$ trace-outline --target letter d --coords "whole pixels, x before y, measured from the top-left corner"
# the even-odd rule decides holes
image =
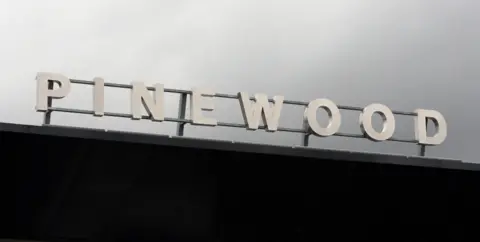
[[[419,144],[430,145],[438,145],[442,143],[446,139],[447,133],[447,124],[445,119],[442,114],[441,115],[438,111],[432,110],[418,109],[414,111],[417,115],[415,118],[415,138]],[[434,136],[430,137],[427,136],[427,120],[429,119],[433,120],[436,128],[436,133]]]

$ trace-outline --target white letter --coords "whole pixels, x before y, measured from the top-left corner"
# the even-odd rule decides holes
[[[197,88],[193,88],[191,97],[190,101],[191,101],[190,109],[191,113],[192,124],[203,125],[216,126],[217,122],[215,119],[211,118],[204,117],[201,112],[204,111],[213,111],[214,109],[213,97],[215,94],[213,91],[204,89]]]
[[[163,121],[164,119],[163,104],[164,106],[164,89],[162,84],[156,84],[154,87],[155,96],[154,100],[145,86],[142,82],[132,82],[131,103],[131,110],[133,119],[141,119],[142,115],[141,108],[141,103],[142,103],[147,112],[151,117],[153,121]]]
[[[339,110],[337,106],[331,100],[327,99],[317,99],[310,102],[304,114],[304,120],[315,134],[321,136],[330,136],[334,134],[339,130],[341,123],[341,115]],[[317,121],[316,114],[319,108],[323,109],[328,113],[329,117],[329,125],[325,128],[321,127]]]
[[[438,111],[432,110],[418,109],[414,112],[418,114],[415,118],[415,137],[419,144],[432,145],[438,145],[442,143],[446,139],[447,133],[447,124],[445,119],[442,114],[441,115]],[[432,137],[427,137],[427,120],[429,119],[433,120],[436,128],[436,134]]]
[[[244,120],[247,125],[247,129],[252,130],[258,129],[260,118],[262,115],[263,121],[267,128],[266,131],[272,132],[276,131],[278,127],[279,119],[283,103],[284,97],[282,96],[274,96],[273,100],[274,100],[273,108],[271,107],[266,94],[255,94],[255,101],[252,105],[249,96],[246,92],[239,92],[240,99],[240,103]]]
[[[93,92],[93,104],[94,116],[103,116],[104,114],[104,81],[101,77],[97,77],[93,79],[94,83]]]
[[[52,73],[39,72],[36,77],[37,83],[37,96],[36,111],[48,111],[48,97],[59,99],[64,97],[70,92],[71,86],[70,80],[66,77],[60,74]],[[48,86],[49,81],[52,81],[58,83],[60,87],[56,89],[49,89]]]
[[[360,115],[360,120],[359,118],[361,128],[363,133],[370,139],[374,141],[383,141],[391,138],[395,130],[395,119],[390,109],[386,106],[382,104],[372,104],[366,107],[365,107],[363,111]],[[379,133],[373,128],[372,121],[372,116],[374,113],[378,113],[382,116],[383,122],[383,130]]]

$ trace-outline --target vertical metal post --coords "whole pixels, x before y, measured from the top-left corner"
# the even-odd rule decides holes
[[[302,144],[305,148],[306,147],[309,145],[310,129],[306,121],[305,123],[304,121],[303,126],[303,127],[305,131],[306,132],[302,134]]]
[[[426,145],[422,144],[419,144],[420,147],[419,151],[419,155],[421,156],[425,156],[426,150]],[[429,124],[428,120],[429,122],[428,118],[425,123],[425,129],[428,130],[428,122]]]
[[[178,118],[181,119],[185,119],[186,111],[187,93],[182,93],[181,95],[180,93],[179,107]],[[177,136],[183,136],[184,134],[184,127],[186,123],[184,122],[179,122],[177,125]]]
[[[302,145],[306,147],[309,145],[309,138],[310,134],[306,133],[305,133],[301,136],[303,136]]]
[[[420,156],[425,156],[426,149],[426,145],[420,144]]]
[[[50,124],[51,120],[51,110],[47,110],[44,114],[43,125],[47,125]],[[47,102],[47,108],[48,108],[52,107],[52,103],[53,99],[52,97],[48,97]],[[54,82],[50,80],[48,82],[48,89],[51,90],[54,88]]]

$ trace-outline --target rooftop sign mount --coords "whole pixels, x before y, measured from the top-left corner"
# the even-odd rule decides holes
[[[212,90],[203,88],[194,88],[190,90],[169,89],[160,84],[148,88],[143,82],[134,82],[130,85],[105,82],[102,78],[96,77],[91,81],[70,79],[62,74],[55,73],[39,72],[36,77],[37,87],[36,110],[45,113],[44,120],[44,125],[50,124],[50,116],[53,111],[95,115],[99,117],[106,116],[129,118],[134,120],[145,119],[160,122],[166,121],[177,122],[177,135],[183,136],[185,124],[211,126],[221,126],[243,128],[250,130],[264,129],[268,132],[282,131],[299,133],[303,135],[302,146],[308,146],[309,135],[313,135],[322,137],[337,136],[360,138],[366,138],[375,142],[390,141],[413,143],[420,145],[420,155],[425,156],[425,146],[442,144],[447,136],[447,123],[442,114],[435,110],[417,109],[413,112],[393,111],[383,104],[373,103],[363,108],[337,105],[329,99],[321,98],[308,102],[285,100],[284,96],[276,95],[270,100],[266,94],[260,93],[255,94],[253,98],[247,92],[240,92],[236,95],[216,93]],[[86,110],[52,107],[52,100],[66,97],[70,92],[73,84],[93,85],[93,105],[92,110]],[[221,122],[208,116],[207,112],[214,111],[214,98],[238,99],[245,124],[240,124]],[[127,114],[107,112],[104,111],[105,87],[131,89],[131,112]],[[283,104],[305,106],[303,129],[278,127]],[[396,123],[394,115],[403,115],[412,116],[415,124],[415,138],[410,140],[406,139],[398,139],[393,137]],[[345,110],[360,111],[359,124],[362,134],[349,134],[339,132],[342,122],[341,109]],[[179,116],[175,118],[165,117],[164,112],[164,92],[180,94]],[[317,120],[317,109],[323,109],[328,113],[329,123],[325,126],[320,125]],[[380,132],[373,129],[372,117],[376,112],[383,118],[383,127]],[[427,136],[427,120],[432,120],[436,127],[436,134],[432,136]],[[190,95],[190,119],[186,119],[187,94]],[[149,115],[142,115],[142,109],[146,110]],[[57,83],[58,87],[54,87],[53,83]],[[260,125],[261,118],[264,125]]]

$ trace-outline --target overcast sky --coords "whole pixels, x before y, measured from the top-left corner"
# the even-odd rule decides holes
[[[262,92],[271,95],[283,95],[288,99],[308,101],[317,98],[329,98],[340,105],[365,106],[376,101],[396,110],[411,111],[417,108],[436,109],[444,115],[449,125],[447,140],[440,146],[427,149],[427,156],[454,158],[475,162],[479,146],[476,138],[480,135],[478,107],[480,71],[480,1],[470,0],[350,0],[292,0],[142,1],[98,0],[69,1],[3,0],[0,4],[0,52],[2,91],[0,98],[1,121],[32,124],[40,124],[43,116],[35,111],[35,74],[40,71],[61,73],[71,78],[90,80],[97,76],[102,77],[111,82],[124,83],[143,81],[149,84],[162,83],[168,88],[208,87],[219,93]],[[53,113],[52,123],[57,124],[136,131],[163,134],[174,134],[176,124]],[[242,129],[186,127],[187,136],[287,145],[300,145],[300,135],[280,132],[271,134],[263,131],[247,131]],[[413,155],[418,153],[417,145],[396,143],[374,143],[370,141],[337,137],[315,138],[310,141],[313,147]],[[56,106],[91,109],[92,93],[88,87],[73,86],[72,93],[65,99],[55,102]],[[237,100],[217,100],[215,112],[209,115],[221,121],[243,122]],[[106,93],[106,111],[129,112],[129,91],[108,89]],[[304,108],[285,106],[279,126],[288,127],[301,127]],[[397,128],[394,137],[413,138],[413,117],[397,117]],[[344,111],[341,132],[359,133],[358,112]],[[167,95],[167,116],[176,116],[177,95]]]

